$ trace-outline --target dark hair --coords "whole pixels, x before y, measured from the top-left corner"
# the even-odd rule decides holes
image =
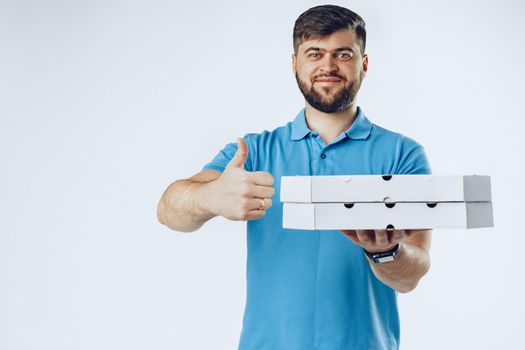
[[[366,41],[366,36],[365,21],[356,13],[346,8],[333,5],[323,5],[310,8],[299,16],[295,23],[293,33],[293,40],[294,52],[297,54],[298,47],[305,41],[326,36],[340,30],[351,29],[355,31],[362,55],[365,51]]]

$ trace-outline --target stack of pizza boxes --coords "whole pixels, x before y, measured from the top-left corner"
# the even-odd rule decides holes
[[[353,175],[349,176],[282,176],[280,198],[283,203],[283,227],[293,229],[318,230],[358,229],[417,229],[476,228],[493,226],[493,217],[490,180],[489,176],[384,175],[383,175]]]

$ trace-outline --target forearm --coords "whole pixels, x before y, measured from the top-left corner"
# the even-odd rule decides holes
[[[174,230],[184,232],[191,232],[196,230],[201,227],[204,223],[216,215],[209,210],[206,205],[206,196],[209,186],[209,182],[203,183],[190,180],[179,180],[168,187],[158,204],[157,216],[159,221],[163,224]]]
[[[372,270],[377,278],[387,285],[401,293],[405,293],[414,289],[417,285],[419,281],[428,271],[430,267],[430,261],[429,254],[423,249],[419,247],[401,242],[401,249],[394,261],[380,264],[375,264],[369,261]]]

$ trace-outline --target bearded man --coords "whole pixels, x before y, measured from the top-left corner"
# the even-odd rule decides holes
[[[196,230],[212,217],[221,216],[231,220],[247,220],[247,297],[239,346],[240,350],[264,350],[295,349],[299,350],[346,349],[398,349],[400,329],[396,293],[412,291],[428,270],[431,231],[397,231],[325,230],[307,231],[282,228],[282,203],[272,198],[279,198],[280,176],[304,175],[399,174],[430,174],[430,168],[423,148],[414,140],[371,123],[355,99],[368,70],[368,56],[365,52],[366,38],[365,21],[353,11],[339,6],[325,5],[311,8],[297,18],[293,33],[292,69],[306,102],[293,121],[272,131],[249,134],[228,145],[198,174],[170,185],[158,204],[158,220],[173,230],[188,232]],[[392,258],[376,261],[368,257],[376,252]]]

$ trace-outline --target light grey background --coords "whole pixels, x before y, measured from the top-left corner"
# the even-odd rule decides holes
[[[156,222],[156,204],[165,188],[174,180],[192,176],[226,144],[247,133],[271,130],[290,121],[304,104],[291,71],[292,29],[297,15],[319,2],[171,1],[0,1],[0,349],[234,349],[238,344],[245,298],[246,223],[215,218],[194,234],[174,233]],[[434,266],[415,291],[399,297],[402,323],[402,349],[493,349],[520,346],[525,318],[523,204],[524,192],[523,87],[525,54],[523,16],[525,6],[519,1],[358,1],[334,2],[355,10],[367,20],[369,71],[359,95],[359,103],[373,122],[413,138],[425,146],[435,174],[491,174],[496,228],[472,230],[435,230],[431,255]]]

